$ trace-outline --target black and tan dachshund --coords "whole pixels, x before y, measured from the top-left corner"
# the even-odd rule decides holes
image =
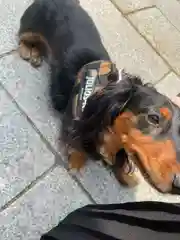
[[[119,72],[111,61],[109,56],[102,43],[98,32],[92,20],[76,0],[35,0],[22,15],[19,33],[19,53],[22,58],[28,61],[36,68],[40,65],[43,57],[46,57],[51,68],[50,87],[50,94],[54,108],[59,111],[65,112],[63,118],[62,137],[68,149],[70,168],[80,169],[84,164],[88,156],[95,158],[102,158],[112,166],[116,176],[121,182],[130,186],[135,186],[138,182],[134,165],[138,166],[146,178],[161,192],[172,192],[174,188],[180,186],[179,178],[180,170],[180,126],[179,122],[180,112],[179,108],[166,97],[157,92],[153,87],[142,83],[140,78],[128,74],[123,71]]]

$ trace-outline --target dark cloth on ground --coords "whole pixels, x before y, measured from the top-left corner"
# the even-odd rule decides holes
[[[136,202],[132,203],[99,205],[89,205],[79,209],[71,213],[54,228],[42,236],[40,240],[95,240],[99,239],[106,240],[180,240],[180,204],[156,202]]]

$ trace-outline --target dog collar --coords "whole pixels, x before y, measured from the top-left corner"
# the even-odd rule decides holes
[[[115,64],[109,61],[97,61],[89,63],[86,65],[82,67],[77,76],[77,78],[73,93],[73,99],[72,103],[73,105],[72,107],[73,115],[75,119],[79,119],[86,105],[88,98],[95,92],[103,88],[110,82],[117,82],[120,80],[119,75],[121,79],[121,71],[118,71]]]

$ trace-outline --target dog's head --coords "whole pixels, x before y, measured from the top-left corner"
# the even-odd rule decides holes
[[[78,132],[82,147],[90,154],[98,152],[103,144],[105,136],[109,136],[110,142],[112,136],[112,144],[117,145],[117,150],[124,149],[130,160],[134,162],[153,185],[161,192],[173,192],[175,188],[180,188],[180,184],[179,180],[180,174],[180,109],[166,97],[157,92],[155,88],[147,84],[143,84],[140,78],[129,75],[124,72],[122,75],[122,80],[116,83],[111,83],[101,90],[89,97],[81,118],[78,125]]]

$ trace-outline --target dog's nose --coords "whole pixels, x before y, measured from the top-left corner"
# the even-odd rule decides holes
[[[173,178],[172,187],[171,194],[176,194],[180,195],[180,172],[179,174],[175,174]]]

